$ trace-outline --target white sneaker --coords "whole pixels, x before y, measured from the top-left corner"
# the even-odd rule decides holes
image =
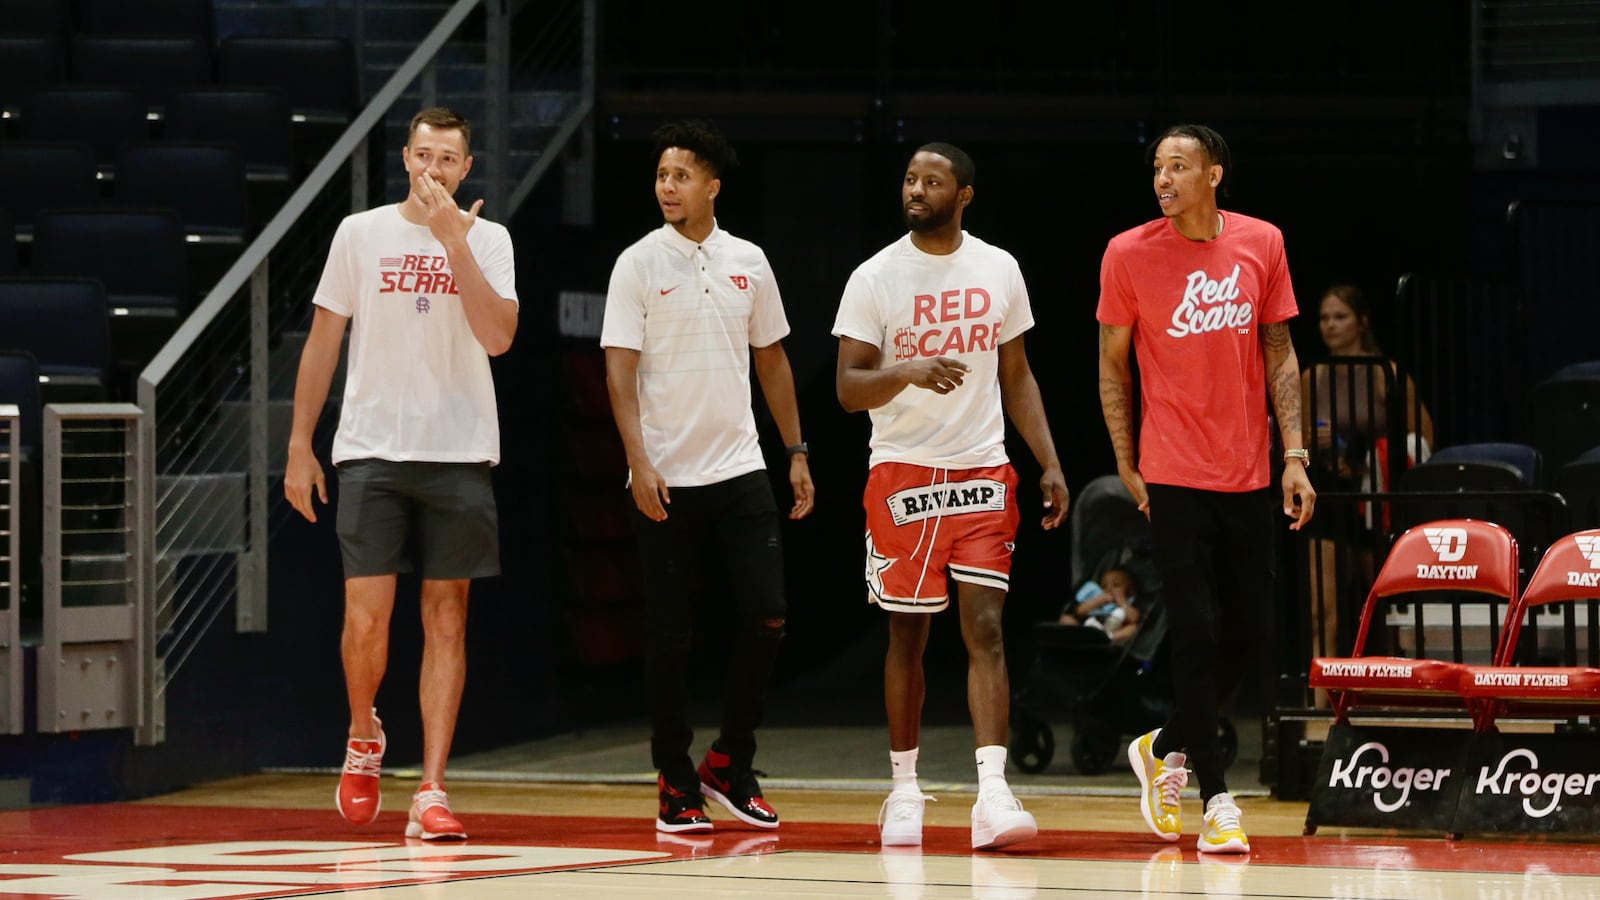
[[[1222,793],[1213,796],[1207,803],[1202,830],[1197,840],[1197,850],[1202,853],[1250,853],[1248,838],[1240,821],[1240,811],[1230,794]]]
[[[1038,829],[1034,817],[1023,809],[1021,804],[1008,789],[981,792],[972,809],[972,848],[977,849],[1002,847],[1034,837]]]
[[[926,801],[936,799],[914,788],[909,790],[892,790],[881,807],[879,817],[880,839],[882,846],[920,846],[922,842],[923,815]]]

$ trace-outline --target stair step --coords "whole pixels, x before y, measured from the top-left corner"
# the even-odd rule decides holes
[[[208,553],[240,552],[245,547],[245,519],[248,491],[247,477],[244,470],[180,475],[158,475],[156,481],[156,519],[158,523],[155,549],[159,559]]]
[[[213,428],[222,438],[222,444],[215,455],[207,461],[207,472],[243,471],[248,469],[250,445],[249,403],[229,400],[219,406]],[[269,472],[281,472],[285,465],[288,439],[292,428],[293,406],[292,400],[272,399],[267,402],[268,427],[267,450]]]

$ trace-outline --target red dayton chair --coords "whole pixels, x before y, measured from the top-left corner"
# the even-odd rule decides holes
[[[1546,552],[1508,622],[1494,666],[1466,666],[1459,677],[1459,690],[1472,709],[1478,731],[1493,731],[1496,717],[1510,713],[1543,718],[1562,718],[1594,714],[1600,710],[1600,529],[1582,531],[1560,538]],[[1565,666],[1516,665],[1518,657],[1537,658],[1540,614],[1560,615],[1561,645],[1558,656]],[[1518,639],[1527,627],[1528,646],[1519,654]],[[1588,665],[1580,665],[1579,635],[1583,634],[1583,655]],[[1584,609],[1584,623],[1578,621],[1578,609]],[[1560,609],[1549,609],[1553,604],[1564,604]]]
[[[1467,705],[1458,692],[1463,663],[1461,609],[1463,605],[1487,605],[1491,631],[1497,631],[1493,661],[1499,660],[1505,632],[1496,613],[1503,603],[1509,615],[1517,597],[1518,559],[1516,542],[1507,529],[1485,520],[1449,519],[1420,524],[1407,530],[1395,541],[1364,604],[1351,658],[1313,658],[1308,684],[1329,691],[1337,722],[1345,722],[1352,706],[1462,709]],[[1375,622],[1381,625],[1396,595],[1408,595],[1415,605],[1428,592],[1453,592],[1452,605],[1452,661],[1423,658],[1426,653],[1421,605],[1414,606],[1417,657],[1377,656],[1364,653]]]

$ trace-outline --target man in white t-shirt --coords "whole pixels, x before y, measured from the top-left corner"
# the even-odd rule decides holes
[[[1008,414],[1041,466],[1045,529],[1059,526],[1067,511],[1068,493],[1021,335],[1034,324],[1024,280],[1012,255],[961,230],[962,212],[973,199],[974,164],[965,152],[947,143],[921,146],[908,163],[902,186],[902,206],[909,233],[856,268],[845,289],[833,331],[840,340],[836,388],[845,410],[871,412],[871,466],[865,494],[867,599],[889,611],[891,627],[884,678],[894,785],[880,815],[883,845],[919,845],[925,799],[915,778],[925,684],[922,663],[932,614],[948,606],[947,576],[957,582],[961,630],[969,657],[968,700],[976,736],[979,795],[971,813],[973,848],[1001,847],[1036,835],[1037,825],[1012,794],[1005,777],[1009,693],[1001,622],[1018,522],[1017,477],[1005,454],[1003,414]]]
[[[799,520],[812,510],[813,490],[789,361],[780,341],[789,331],[776,281],[762,249],[719,228],[713,212],[722,177],[738,162],[719,131],[700,121],[665,125],[655,133],[655,195],[666,224],[621,252],[610,278],[602,334],[611,404],[626,454],[634,512],[631,520],[641,555],[648,610],[647,693],[660,804],[655,828],[670,833],[710,831],[702,796],[710,796],[746,825],[777,829],[779,816],[765,800],[752,768],[764,692],[782,639],[786,612],[778,510],[765,469],[751,407],[751,361],[784,444],[794,502],[788,517]],[[687,722],[688,674],[700,661],[692,644],[696,600],[700,594],[731,595],[736,621],[728,666],[721,731],[696,770],[689,753],[693,734]],[[714,589],[700,581],[699,562],[710,555],[726,579]]]
[[[432,107],[413,117],[402,157],[411,185],[405,201],[345,217],[336,232],[314,300],[315,313],[298,372],[285,478],[285,497],[309,521],[316,522],[312,495],[327,503],[326,479],[310,443],[338,364],[345,327],[350,326],[349,365],[332,459],[339,471],[340,495],[336,524],[345,570],[345,617],[341,646],[351,720],[336,806],[355,825],[371,823],[380,806],[378,779],[386,740],[373,705],[387,662],[388,635],[398,572],[421,574],[421,615],[425,637],[420,684],[423,749],[422,782],[413,799],[406,835],[427,840],[466,838],[442,786],[465,677],[465,625],[470,579],[499,573],[497,515],[488,469],[500,461],[498,419],[489,357],[507,351],[517,328],[518,311],[512,243],[504,226],[480,218],[481,199],[464,213],[452,197],[471,167],[469,124],[448,110]],[[415,534],[416,559],[408,558],[408,538]]]

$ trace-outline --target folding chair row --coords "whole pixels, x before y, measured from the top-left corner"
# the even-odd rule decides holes
[[[1353,709],[1421,709],[1465,712],[1479,731],[1493,731],[1497,718],[1510,714],[1557,719],[1600,713],[1600,528],[1559,537],[1545,553],[1525,590],[1518,591],[1517,542],[1505,528],[1490,522],[1464,519],[1431,522],[1408,530],[1395,542],[1365,603],[1351,657],[1313,659],[1308,683],[1329,692],[1338,722],[1346,722]],[[1368,653],[1375,630],[1395,627],[1394,608],[1402,601],[1413,619],[1411,655]],[[1443,605],[1450,610],[1450,659],[1428,658],[1427,609]],[[1554,604],[1565,604],[1556,628],[1539,627]],[[1484,629],[1487,640],[1479,647],[1468,647],[1467,627]],[[1559,648],[1540,647],[1550,631],[1559,637]],[[1475,649],[1480,656],[1491,647],[1486,664],[1468,661]],[[1428,602],[1443,593],[1446,603]],[[1478,610],[1477,616],[1463,616],[1463,610]]]
[[[1492,666],[1468,666],[1462,673],[1458,689],[1472,711],[1477,730],[1494,731],[1497,718],[1513,715],[1542,719],[1567,719],[1600,713],[1600,529],[1590,529],[1563,536],[1548,549],[1506,623],[1501,658]],[[1541,619],[1558,618],[1554,627],[1542,627]]]

